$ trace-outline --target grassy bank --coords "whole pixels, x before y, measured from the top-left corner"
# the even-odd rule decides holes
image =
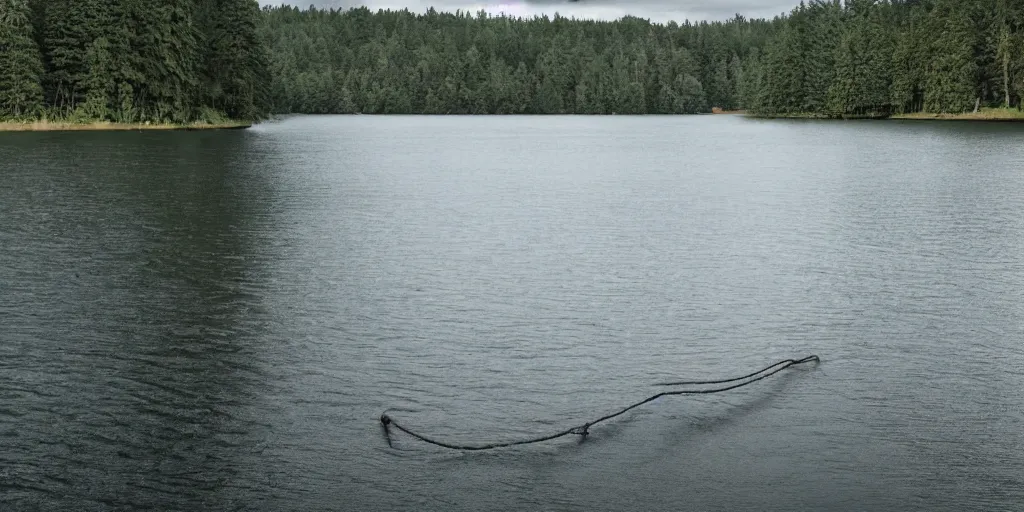
[[[718,115],[743,115],[747,114],[747,110],[724,110],[715,106],[710,113]]]
[[[749,112],[743,115],[748,117],[762,119],[833,119],[833,118],[822,114],[810,113],[778,113],[776,114],[754,113]]]
[[[983,108],[976,112],[971,112],[956,114],[947,114],[923,112],[890,115],[874,114],[838,116],[818,113],[789,113],[767,114],[747,113],[748,117],[767,119],[884,119],[907,120],[948,120],[971,121],[1013,121],[1024,122],[1024,113],[1014,108]]]
[[[957,114],[913,113],[896,115],[892,116],[893,119],[910,120],[944,120],[989,121],[1016,121],[1020,122],[1024,121],[1024,112],[1013,108],[1008,109],[1004,108],[983,108],[976,112],[972,112]]]
[[[251,127],[251,123],[235,121],[212,123],[166,124],[123,123],[103,122],[65,122],[57,121],[37,120],[28,122],[6,121],[0,121],[0,132],[49,131],[114,131],[169,130],[205,130],[228,129],[243,129]]]
[[[755,118],[768,119],[811,119],[834,120],[874,119],[886,119],[890,117],[879,114],[857,114],[837,115],[818,113],[795,112],[797,113],[779,113],[775,114],[755,113],[747,113],[746,116]]]

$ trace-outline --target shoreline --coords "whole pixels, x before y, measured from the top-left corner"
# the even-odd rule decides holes
[[[246,129],[251,127],[252,123],[241,122],[176,124],[117,123],[111,122],[88,122],[82,123],[38,120],[28,122],[0,121],[0,132],[45,132],[78,131],[182,131],[211,130]]]
[[[976,113],[948,114],[940,114],[923,112],[888,115],[833,116],[813,113],[758,114],[743,110],[719,111],[707,113],[687,115],[728,115],[759,119],[832,120],[836,121],[849,120],[943,121],[1002,122],[1017,122],[1024,123],[1024,112],[1013,109],[988,109]],[[100,122],[77,122],[47,121],[41,120],[25,122],[0,120],[0,132],[58,132],[81,131],[193,131],[216,130],[244,130],[252,127],[254,123],[237,121],[220,123],[160,124]],[[282,121],[290,117],[310,115],[316,114],[277,114],[266,121],[271,122]],[[348,114],[352,115],[388,115],[386,114]],[[497,114],[481,114],[485,116],[502,116]],[[395,114],[399,115],[417,115],[415,114]]]
[[[816,120],[834,120],[838,121],[847,120],[881,120],[890,119],[894,118],[890,116],[872,115],[843,115],[839,116],[817,113],[802,113],[761,114],[747,113],[743,117],[763,119],[793,119]]]
[[[947,114],[919,113],[902,114],[890,116],[892,120],[907,120],[926,121],[930,120],[949,121],[966,121],[989,122],[1024,122],[1024,112],[1014,111],[994,113],[982,111],[977,113]]]
[[[969,112],[957,114],[920,112],[902,114],[882,115],[853,115],[837,116],[814,113],[759,114],[745,114],[745,117],[765,119],[798,119],[821,120],[887,120],[910,121],[962,121],[985,122],[1024,122],[1024,111],[1019,111],[1015,109],[993,108],[988,108],[975,112]]]

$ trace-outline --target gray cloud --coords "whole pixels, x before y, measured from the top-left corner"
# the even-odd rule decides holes
[[[603,19],[614,19],[627,15],[639,16],[656,22],[679,21],[720,20],[729,18],[738,13],[748,18],[769,18],[790,11],[799,0],[638,0],[628,2],[617,0],[580,0],[573,2],[566,0],[305,0],[260,0],[262,5],[286,3],[305,7],[311,4],[321,7],[344,8],[364,6],[374,9],[398,9],[407,8],[415,12],[421,12],[432,6],[437,10],[450,11],[461,10],[475,12],[481,9],[494,14],[502,12],[515,16],[552,15],[556,12],[563,16],[569,17]]]

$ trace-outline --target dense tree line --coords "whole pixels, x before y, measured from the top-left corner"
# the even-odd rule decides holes
[[[252,120],[262,118],[269,112],[269,52],[257,34],[263,16],[256,0],[0,0],[0,118],[40,118],[92,121],[142,122],[147,121],[180,123],[224,118]]]
[[[658,25],[632,17],[610,22],[541,17],[524,19],[490,16],[484,14],[393,11],[301,9],[286,7],[267,7],[262,34],[272,51],[272,99],[275,112],[330,113],[422,113],[445,114],[480,113],[516,114],[525,113],[691,113],[708,111],[712,105],[727,109],[742,106],[743,60],[750,58],[772,36],[776,25],[769,21],[750,21],[738,16],[726,22]]]
[[[842,4],[834,0],[803,3],[781,22],[779,32],[766,46],[761,62],[752,65],[751,108],[766,114],[808,113],[830,116],[886,115],[913,112],[961,113],[982,106],[1020,107],[1021,95],[1024,91],[1024,0],[847,0]]]
[[[0,118],[40,117],[93,120],[182,122],[221,116],[256,120],[269,113],[425,113],[429,114],[612,113],[692,113],[741,108],[768,115],[809,114],[835,117],[916,112],[963,112],[981,106],[1020,106],[1024,88],[1024,0],[812,0],[770,20],[736,17],[716,22],[654,24],[632,16],[609,22],[544,16],[525,19],[464,12],[341,10],[279,6],[260,9],[256,0],[0,0]]]
[[[1019,106],[1024,83],[1024,0],[813,0],[771,20],[736,18],[720,22],[654,24],[632,16],[610,22],[541,17],[526,19],[465,13],[347,10],[266,6],[261,35],[271,50],[273,110],[279,113],[689,113],[741,108],[768,115],[807,113],[829,116],[872,115],[922,111],[960,112],[982,106]]]

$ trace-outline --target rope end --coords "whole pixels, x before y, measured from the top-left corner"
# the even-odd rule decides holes
[[[393,447],[389,428],[391,421],[390,417],[386,413],[381,415],[380,420],[385,438],[389,447]]]

